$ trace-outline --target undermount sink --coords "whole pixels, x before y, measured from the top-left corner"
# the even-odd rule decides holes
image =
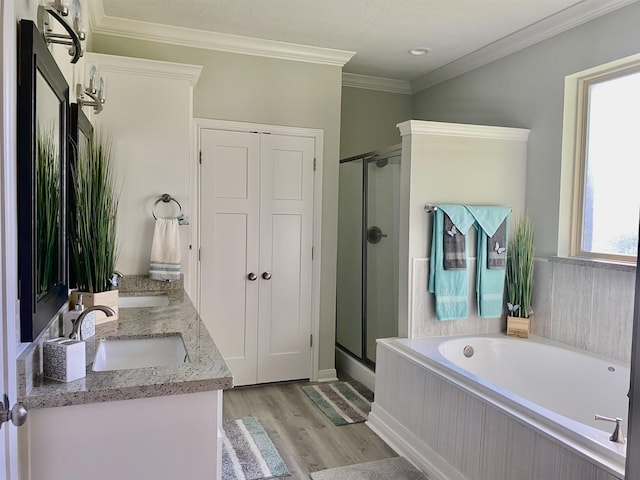
[[[167,295],[147,295],[145,296],[120,296],[118,299],[118,307],[121,308],[155,307],[168,306],[170,302]]]
[[[104,371],[141,368],[159,366],[173,366],[188,363],[188,358],[182,336],[178,333],[169,335],[131,338],[123,337],[111,339],[107,338],[100,340],[96,353],[92,371]]]

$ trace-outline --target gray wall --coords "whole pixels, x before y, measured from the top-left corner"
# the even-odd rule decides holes
[[[324,129],[324,148],[321,288],[320,309],[320,353],[319,366],[321,370],[332,369],[334,364],[335,312],[335,284],[337,229],[338,174],[340,126],[341,72],[340,67],[265,58],[171,45],[105,35],[93,35],[93,52],[199,65],[204,68],[194,92],[194,113],[195,117]]]
[[[541,256],[557,255],[558,233],[558,209],[560,194],[560,173],[564,80],[567,75],[636,53],[640,50],[638,33],[640,26],[640,4],[637,3],[621,9],[485,66],[415,94],[413,98],[413,115],[415,119],[531,128],[528,155],[526,206],[535,223],[537,252]]]
[[[412,99],[411,95],[378,91],[351,87],[342,87],[340,147],[340,158],[346,158],[395,145],[401,143],[401,137],[396,125],[411,118],[412,110]]]
[[[340,68],[230,54],[98,35],[93,38],[93,50],[98,52],[204,65],[204,71],[194,93],[194,114],[201,117],[325,128],[325,154],[323,224],[323,261],[320,368],[332,368],[333,354],[328,347],[333,344],[334,327],[337,189],[337,159],[385,147],[400,141],[396,123],[412,118],[417,119],[530,128],[527,173],[526,205],[534,220],[536,229],[537,255],[544,257],[557,254],[564,76],[638,52],[637,34],[640,4],[633,4],[495,62],[411,96],[341,86]]]
[[[638,29],[640,25],[640,4],[636,3],[485,66],[413,95],[413,114],[416,119],[509,126],[530,128],[527,165],[526,206],[534,221],[538,257],[555,256],[558,252],[558,237],[561,159],[565,76],[640,52]],[[589,351],[627,362],[630,358],[633,317],[634,269],[591,262],[547,260],[541,259],[536,262],[534,287],[532,332]]]

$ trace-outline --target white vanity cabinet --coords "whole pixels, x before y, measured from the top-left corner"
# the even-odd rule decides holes
[[[87,377],[68,383],[58,382],[44,378],[36,380],[33,385],[21,385],[19,398],[29,410],[28,423],[19,431],[22,451],[21,465],[26,480],[73,480],[80,479],[103,480],[130,480],[220,479],[222,439],[222,412],[223,390],[233,387],[233,377],[218,349],[188,297],[181,290],[167,291],[170,301],[169,306],[121,309],[117,325],[111,328],[106,324],[99,325],[95,336],[87,340]],[[183,341],[188,361],[175,365],[100,371],[93,371],[92,366],[95,351],[102,338],[121,339],[163,336],[167,334],[180,335]],[[19,358],[19,365],[37,365],[38,350],[35,344]],[[21,380],[33,376],[20,371]]]
[[[218,437],[222,414],[222,389],[205,392],[86,404],[55,408],[33,409],[29,412],[28,429],[31,480],[65,480],[86,478],[94,480],[135,479],[173,480],[183,478],[220,480],[221,442]]]

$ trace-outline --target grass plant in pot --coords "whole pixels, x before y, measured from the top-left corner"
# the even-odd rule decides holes
[[[517,219],[514,230],[508,244],[506,273],[507,295],[508,300],[507,335],[528,338],[530,331],[530,317],[533,312],[531,306],[532,290],[533,286],[534,256],[535,252],[533,227],[530,217],[524,215]]]
[[[107,317],[101,312],[96,312],[96,324],[117,319],[118,307],[118,289],[114,288],[112,282],[117,256],[116,223],[119,195],[117,190],[112,157],[112,139],[102,131],[92,133],[87,141],[77,147],[77,154],[71,169],[72,195],[69,230],[71,259],[75,274],[77,289],[71,293],[71,307],[75,306],[81,294],[84,306],[103,305],[111,307],[116,312],[115,316]]]

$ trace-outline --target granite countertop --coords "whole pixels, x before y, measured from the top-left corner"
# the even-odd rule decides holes
[[[168,290],[160,292],[139,291],[139,295],[164,294],[169,296],[170,306],[119,309],[118,321],[107,322],[97,326],[96,335],[86,341],[87,359],[87,372],[85,378],[67,383],[59,382],[37,376],[29,389],[24,384],[19,400],[28,408],[44,408],[169,395],[192,393],[233,388],[233,378],[231,373],[189,298],[182,290]],[[180,365],[96,372],[91,369],[98,341],[102,338],[128,336],[141,336],[178,333],[182,335],[190,362]],[[137,292],[127,292],[124,296],[134,296]]]

